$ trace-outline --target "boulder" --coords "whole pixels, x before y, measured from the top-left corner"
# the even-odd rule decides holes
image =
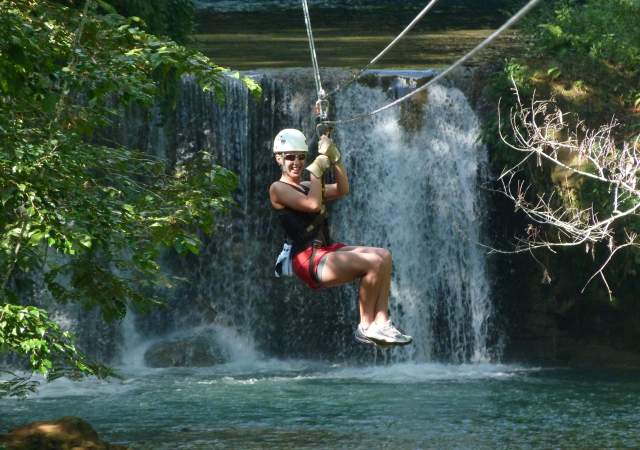
[[[85,421],[76,417],[64,417],[58,420],[50,421],[35,422],[14,429],[5,435],[0,435],[0,448],[4,447],[8,450],[128,450],[127,446],[110,444],[100,440],[96,431]]]
[[[150,346],[145,353],[144,359],[146,364],[150,367],[158,368],[175,367],[207,367],[223,363],[228,360],[228,356],[218,344],[210,336],[200,335],[183,337],[156,343]]]

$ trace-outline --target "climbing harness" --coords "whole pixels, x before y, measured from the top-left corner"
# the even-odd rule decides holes
[[[288,234],[281,251],[275,263],[275,276],[279,278],[285,276],[293,276],[293,271],[292,260],[294,251],[299,252],[302,248],[313,247],[311,255],[313,261],[317,248],[328,245],[331,239],[326,223],[328,216],[328,212],[324,203],[325,199],[325,186],[323,182],[322,187],[322,195],[323,203],[320,211],[304,228],[299,234]],[[310,275],[312,280],[319,284],[312,264],[310,264]],[[308,193],[308,188],[302,189],[281,181],[280,182],[288,185],[300,192]],[[282,214],[286,213],[286,210],[280,210]]]
[[[320,124],[331,126],[342,124],[350,123],[368,118],[397,105],[405,101],[439,81],[461,65],[493,41],[505,31],[519,20],[542,0],[530,0],[527,4],[501,26],[474,48],[436,76],[420,87],[388,104],[370,112],[354,116],[350,118],[341,120],[323,120]],[[306,0],[303,0],[303,7],[305,10],[305,20],[307,24],[307,31],[309,39],[309,44],[312,51],[312,60],[314,60],[314,69],[316,77],[316,85],[319,86],[319,72],[317,68],[317,60],[315,56],[315,47],[311,30],[310,20],[308,20],[308,8]],[[436,2],[432,0],[405,30],[386,48],[375,58],[374,58],[370,64],[380,59],[399,39],[405,35],[408,31],[430,8]],[[321,99],[319,90],[319,100],[327,97],[322,90],[323,95]],[[336,94],[333,91],[331,95]]]
[[[390,43],[376,56],[368,63],[364,67],[357,71],[355,75],[351,79],[328,94],[327,97],[332,97],[359,79],[365,72],[368,69],[378,61],[398,42],[418,23],[437,2],[439,0],[431,0],[403,31]]]

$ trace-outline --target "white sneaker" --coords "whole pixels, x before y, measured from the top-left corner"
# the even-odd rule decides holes
[[[354,334],[355,340],[360,343],[364,344],[375,345],[376,343],[367,337],[366,338],[364,327],[363,329],[362,325],[358,325],[358,326]]]
[[[381,325],[375,322],[370,325],[367,329],[363,331],[364,336],[377,344],[388,345],[406,345],[412,342],[412,337],[401,333],[389,320]]]

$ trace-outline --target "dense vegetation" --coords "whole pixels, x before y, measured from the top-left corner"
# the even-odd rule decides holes
[[[516,101],[512,93],[512,81],[516,84],[524,101],[553,98],[562,111],[574,113],[569,119],[580,135],[588,128],[597,128],[616,119],[620,122],[613,135],[621,150],[625,141],[637,146],[640,133],[640,26],[640,3],[634,0],[586,1],[559,0],[544,3],[526,20],[521,29],[524,48],[522,56],[508,60],[493,81],[493,99],[501,99],[503,130],[510,128],[506,118]],[[570,249],[554,254],[544,251],[535,251],[537,261],[527,257],[532,270],[531,283],[551,283],[544,291],[554,315],[570,327],[592,337],[599,335],[616,342],[624,341],[624,347],[638,350],[638,326],[640,322],[640,306],[637,293],[640,288],[637,275],[640,271],[640,249],[631,246],[617,254],[605,272],[613,292],[610,302],[605,284],[593,283],[580,295],[586,280],[607,259],[609,241],[596,245]],[[573,176],[565,177],[548,164],[539,165],[534,158],[522,167],[521,180],[533,186],[527,194],[534,199],[540,194],[554,194],[555,206],[580,209],[592,206],[596,215],[606,217],[614,208],[611,187]],[[496,117],[487,125],[485,139],[492,147],[492,161],[495,173],[518,162],[522,156],[502,143],[498,137],[498,122]],[[634,214],[617,224],[620,233],[640,233],[640,215]],[[515,226],[522,235],[528,224],[521,220]],[[640,202],[637,196],[629,202]],[[553,237],[553,228],[546,229]]]
[[[615,114],[625,125],[624,136],[629,137],[640,133],[640,125],[637,114],[640,103],[640,30],[637,26],[640,15],[640,4],[634,0],[588,1],[562,0],[544,4],[524,22],[522,29],[526,46],[523,56],[509,60],[503,72],[495,80],[495,92],[505,98],[511,83],[510,79],[514,78],[523,94],[530,96],[535,89],[540,97],[554,96],[564,109],[576,111],[593,127],[607,121]]]
[[[219,100],[223,101],[222,77],[233,75],[198,53],[145,31],[149,29],[180,37],[190,30],[191,18],[183,20],[181,29],[163,26],[160,17],[175,13],[174,6],[188,16],[188,1],[154,1],[155,11],[140,11],[141,5],[151,2],[91,0],[81,1],[1,0],[0,5],[0,247],[0,354],[12,353],[26,356],[32,369],[51,377],[65,373],[105,375],[107,369],[86,359],[76,348],[72,336],[60,329],[42,309],[21,305],[21,292],[35,284],[60,302],[78,302],[89,308],[99,308],[107,320],[123,318],[128,307],[144,308],[162,301],[151,294],[150,286],[172,284],[160,272],[157,259],[162,248],[170,247],[179,252],[198,252],[200,233],[214,231],[214,215],[228,207],[237,177],[218,165],[206,153],[172,168],[137,149],[123,147],[100,133],[122,114],[123,105],[134,103],[145,107],[161,101],[164,108],[170,108],[181,76],[190,73],[205,90],[212,91]],[[0,395],[23,392],[33,386],[19,378],[0,384]],[[145,13],[151,27],[138,17],[126,18],[116,12]],[[245,82],[256,95],[260,89],[248,78]]]
[[[193,31],[194,23],[194,5],[192,0],[111,0],[99,3],[108,11],[110,6],[114,8],[116,12],[126,17],[139,17],[145,25],[145,30],[154,35],[166,35],[177,42],[182,43],[188,40],[189,34]]]

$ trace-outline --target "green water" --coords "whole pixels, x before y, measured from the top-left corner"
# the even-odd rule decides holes
[[[107,441],[130,444],[134,449],[311,449],[344,448],[349,449],[492,448],[631,448],[640,446],[640,378],[638,373],[529,368],[505,365],[477,365],[401,364],[386,366],[354,367],[307,362],[264,361],[255,363],[232,364],[209,369],[159,370],[140,370],[126,374],[124,380],[108,383],[93,381],[78,383],[62,380],[44,386],[37,396],[23,401],[3,400],[0,404],[0,433],[25,422],[75,415],[88,420]]]
[[[192,45],[211,57],[219,64],[241,70],[264,68],[307,67],[311,64],[306,33],[302,11],[273,9],[260,11],[201,11],[198,15],[197,26]],[[450,64],[484,39],[506,20],[504,13],[488,6],[472,5],[453,7],[444,2],[435,8],[381,60],[376,64],[376,68],[414,69],[437,68]],[[365,65],[394,39],[412,20],[425,4],[405,5],[398,1],[398,5],[364,9],[312,8],[311,13],[318,58],[321,67],[361,68]],[[515,31],[508,31],[469,63],[474,64],[511,55],[518,49]]]

